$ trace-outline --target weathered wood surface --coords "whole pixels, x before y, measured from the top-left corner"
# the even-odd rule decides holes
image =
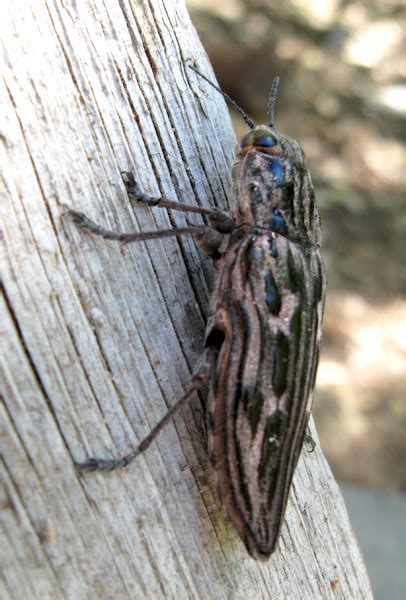
[[[226,205],[235,143],[223,98],[182,67],[182,60],[192,56],[206,74],[214,76],[182,2],[102,0],[7,2],[1,7],[2,68],[0,126],[1,142],[1,270],[5,289],[1,318],[1,385],[4,397],[1,409],[1,485],[0,598],[58,598],[148,599],[371,598],[368,577],[340,495],[319,446],[313,454],[303,453],[295,478],[279,549],[267,564],[256,563],[248,556],[214,495],[205,449],[201,407],[198,398],[175,418],[143,457],[124,472],[78,476],[71,462],[92,455],[108,456],[124,453],[139,441],[183,392],[200,350],[213,270],[190,239],[168,240],[122,247],[83,233],[61,218],[65,205],[83,210],[99,222],[124,230],[149,229],[202,221],[198,218],[145,208],[133,210],[123,188],[119,171],[134,171],[143,191],[191,203]]]

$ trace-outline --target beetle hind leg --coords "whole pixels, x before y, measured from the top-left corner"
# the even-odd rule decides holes
[[[183,397],[178,400],[167,412],[165,415],[142,441],[137,447],[127,454],[121,457],[113,459],[108,459],[91,457],[80,463],[75,463],[76,468],[81,471],[109,471],[124,467],[128,465],[143,452],[148,448],[163,428],[173,417],[183,405],[187,403],[196,393],[207,385],[213,370],[217,356],[217,352],[215,348],[211,347],[205,349],[198,362],[194,370],[189,387]]]

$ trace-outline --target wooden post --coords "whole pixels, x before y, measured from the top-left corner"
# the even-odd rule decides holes
[[[132,171],[143,191],[193,204],[227,206],[235,142],[227,109],[221,96],[183,67],[184,60],[191,57],[205,74],[214,77],[182,0],[101,0],[22,2],[4,1],[0,16],[2,59],[0,128],[1,144],[1,269],[4,288],[1,318],[1,386],[4,396],[0,418],[1,485],[0,598],[143,599],[372,598],[367,575],[340,493],[319,447],[311,454],[303,453],[295,478],[278,551],[265,565],[250,559],[214,494],[206,453],[199,398],[181,412],[140,459],[125,471],[79,476],[72,465],[90,455],[113,456],[129,451],[183,393],[201,347],[213,269],[190,239],[171,239],[122,247],[82,232],[63,217],[66,206],[77,208],[106,226],[126,231],[154,229],[202,222],[198,216],[130,206],[119,171]]]

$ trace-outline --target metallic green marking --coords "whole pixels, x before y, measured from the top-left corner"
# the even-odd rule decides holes
[[[274,354],[273,377],[272,379],[274,392],[278,398],[286,391],[288,383],[288,369],[289,365],[290,343],[286,335],[280,331],[277,336],[276,343],[276,349]]]

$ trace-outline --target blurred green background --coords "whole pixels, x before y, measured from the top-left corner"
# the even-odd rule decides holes
[[[187,4],[221,85],[257,123],[265,122],[267,101],[273,76],[281,76],[276,111],[276,127],[298,140],[305,151],[313,178],[323,223],[323,249],[328,275],[328,287],[323,344],[314,409],[314,413],[323,448],[337,478],[341,481],[378,489],[406,491],[406,208],[405,197],[406,171],[404,141],[406,104],[404,35],[405,23],[404,3],[396,0],[345,1],[333,0],[245,0],[188,0]],[[244,122],[234,114],[233,119],[238,137],[246,128]]]

